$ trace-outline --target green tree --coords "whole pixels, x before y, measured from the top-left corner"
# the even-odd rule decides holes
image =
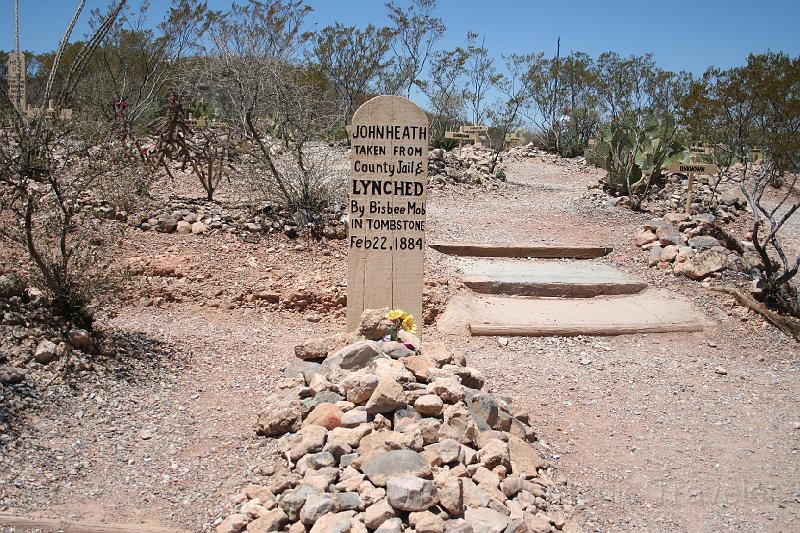
[[[313,36],[310,55],[324,75],[332,82],[340,98],[344,101],[348,121],[356,108],[374,92],[376,83],[391,64],[391,60],[386,57],[393,35],[389,28],[378,28],[370,24],[362,30],[352,26],[345,26],[338,22],[331,26],[327,26]]]
[[[399,94],[404,93],[410,98],[413,85],[420,83],[419,78],[437,42],[442,38],[446,28],[441,18],[432,16],[436,6],[436,0],[411,0],[405,9],[391,1],[387,3],[388,17],[392,23],[391,31],[394,37],[390,43],[395,57],[393,70],[385,73],[383,91],[389,94]]]

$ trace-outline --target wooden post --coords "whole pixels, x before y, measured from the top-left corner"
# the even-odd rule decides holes
[[[447,131],[445,134],[445,139],[457,139],[459,142],[459,157],[461,156],[461,152],[463,141],[468,140],[477,140],[477,134],[468,133],[460,131],[458,132]]]
[[[420,333],[422,321],[423,261],[425,249],[425,228],[427,188],[429,130],[426,114],[406,97],[378,96],[363,104],[354,114],[350,130],[351,142],[351,172],[349,214],[347,330],[356,330],[363,310],[388,307],[402,309],[414,315]]]
[[[691,214],[691,207],[693,199],[693,192],[694,178],[695,174],[712,174],[718,171],[718,167],[713,164],[702,164],[691,163],[687,164],[676,164],[668,166],[668,173],[680,173],[688,175],[688,183],[687,198],[685,206],[687,214]]]

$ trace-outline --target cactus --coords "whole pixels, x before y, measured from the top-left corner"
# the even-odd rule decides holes
[[[604,125],[600,128],[596,144],[587,151],[587,162],[607,170],[606,181],[608,187],[617,192],[631,197],[631,205],[637,209],[647,191],[661,179],[664,165],[683,152],[683,147],[676,139],[677,130],[674,123],[651,116],[638,122],[633,116],[624,116]]]

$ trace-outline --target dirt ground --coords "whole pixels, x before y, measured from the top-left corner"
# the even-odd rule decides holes
[[[604,261],[689,297],[714,325],[701,333],[593,338],[513,339],[504,347],[496,339],[446,335],[433,328],[427,333],[466,353],[468,362],[486,374],[488,387],[528,407],[541,440],[548,445],[578,517],[588,531],[800,531],[800,350],[799,345],[710,287],[650,268],[631,240],[648,216],[617,208],[595,208],[587,200],[587,189],[599,176],[536,160],[525,160],[509,168],[510,183],[497,191],[451,188],[432,190],[429,202],[429,239],[614,245],[615,251]],[[229,498],[248,482],[263,479],[280,463],[267,439],[256,437],[252,427],[299,341],[343,329],[342,309],[298,313],[259,305],[230,305],[239,292],[309,285],[342,288],[346,277],[346,251],[340,241],[289,247],[282,238],[249,245],[228,235],[166,235],[132,230],[119,259],[160,257],[177,264],[184,274],[159,280],[156,290],[174,295],[155,306],[142,279],[130,282],[125,304],[103,326],[128,341],[137,356],[70,385],[56,382],[41,392],[23,418],[15,421],[16,438],[0,447],[0,512],[96,521],[155,524],[192,531],[209,530]],[[451,257],[428,251],[425,283],[460,291]]]

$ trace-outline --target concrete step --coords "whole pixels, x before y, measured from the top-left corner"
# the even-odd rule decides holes
[[[488,296],[466,293],[452,298],[443,314],[437,322],[437,327],[443,332],[455,334],[518,336],[569,336],[584,335],[605,336],[644,333],[694,332],[703,330],[703,320],[695,311],[691,303],[679,296],[666,291],[651,289],[633,295],[600,297],[580,299],[537,298]]]
[[[505,261],[465,260],[459,261],[459,266],[464,274],[463,282],[466,286],[479,293],[528,296],[584,298],[606,295],[635,294],[647,288],[647,284],[640,279],[605,264],[580,261],[571,262],[563,261]]]

